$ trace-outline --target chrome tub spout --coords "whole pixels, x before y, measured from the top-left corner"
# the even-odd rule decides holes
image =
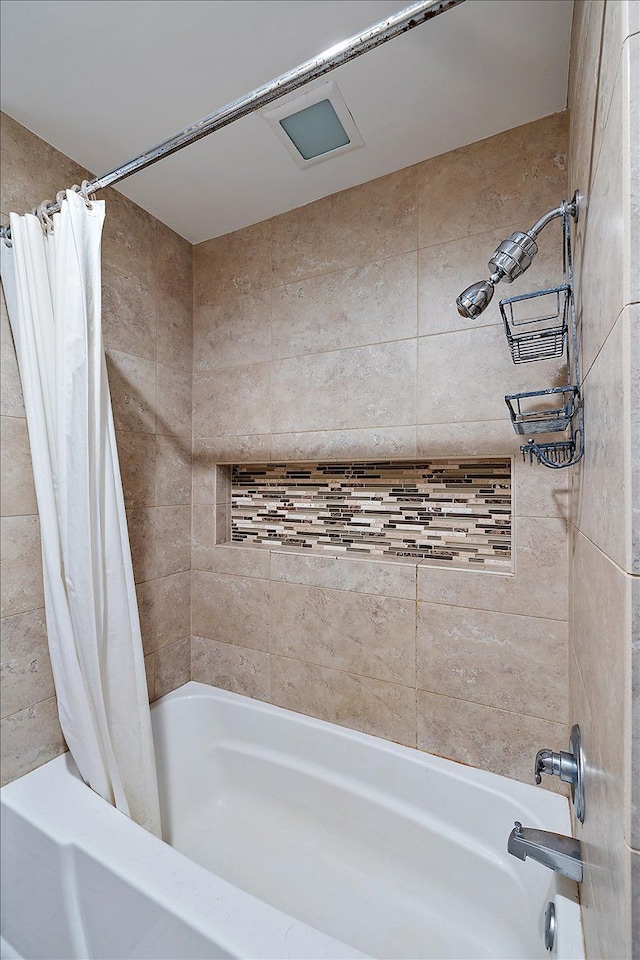
[[[524,827],[517,820],[508,838],[507,850],[510,854],[524,861],[528,856],[554,871],[577,882],[583,882],[583,866],[580,841],[560,834]]]

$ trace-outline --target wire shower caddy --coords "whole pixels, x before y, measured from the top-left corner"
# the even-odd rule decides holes
[[[562,283],[557,286],[501,300],[499,304],[512,359],[515,364],[566,356],[566,385],[547,389],[507,395],[505,399],[515,431],[520,435],[534,434],[520,448],[524,457],[553,469],[561,469],[578,463],[584,455],[584,419],[580,374],[579,351],[573,283],[573,269],[570,222],[571,215],[577,222],[579,197],[576,193],[571,204],[562,201],[563,273]],[[538,440],[537,435],[563,434],[562,439]]]

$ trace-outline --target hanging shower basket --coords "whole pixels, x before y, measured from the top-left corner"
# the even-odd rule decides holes
[[[563,432],[567,430],[575,413],[580,400],[578,387],[570,386],[553,388],[545,390],[521,393],[504,396],[509,410],[512,423],[516,432],[521,435],[532,433],[548,433]]]
[[[555,470],[578,463],[584,454],[584,424],[575,305],[573,294],[573,270],[571,244],[570,216],[577,220],[579,196],[576,192],[570,205],[565,201],[551,216],[562,214],[563,236],[563,280],[558,286],[502,300],[500,308],[513,363],[520,363],[549,359],[566,355],[566,386],[507,395],[505,399],[515,431],[520,435],[534,434],[521,448],[523,459],[540,463]],[[538,443],[534,436],[555,433],[563,437]]]
[[[568,326],[570,288],[568,284],[564,283],[559,286],[501,300],[499,305],[513,362],[517,364],[563,356]]]

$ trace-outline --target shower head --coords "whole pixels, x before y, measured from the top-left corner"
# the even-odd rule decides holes
[[[495,285],[502,280],[509,283],[524,273],[531,264],[538,250],[536,239],[543,228],[556,217],[571,215],[577,222],[580,197],[576,191],[571,202],[563,201],[559,207],[549,211],[540,218],[527,233],[516,231],[500,243],[489,261],[490,278],[474,283],[460,294],[456,300],[457,309],[460,315],[469,319],[475,319],[484,311],[491,301]]]
[[[471,285],[459,295],[456,301],[459,314],[464,317],[474,319],[482,313],[489,304],[493,296],[494,290],[494,283],[489,279],[484,281],[479,281]]]
[[[495,285],[502,280],[510,283],[527,270],[539,248],[530,233],[515,232],[507,239],[501,242],[489,261],[489,269],[493,271],[488,279],[472,284],[456,300],[458,311],[461,316],[471,319],[478,317],[489,304],[492,298]]]

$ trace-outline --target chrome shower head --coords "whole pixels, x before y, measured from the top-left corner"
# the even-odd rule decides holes
[[[480,315],[489,304],[493,296],[494,290],[494,283],[490,280],[479,281],[471,285],[458,296],[456,303],[459,314],[464,317],[470,319],[474,319]]]
[[[580,199],[580,195],[576,192],[570,204],[564,199],[559,207],[549,211],[540,218],[527,233],[517,231],[512,234],[497,247],[489,262],[490,276],[487,280],[476,282],[461,293],[455,301],[460,315],[469,319],[475,319],[484,311],[491,301],[495,285],[502,280],[509,283],[524,273],[531,264],[538,250],[536,239],[543,228],[553,219],[568,214],[577,222]]]
[[[501,242],[487,264],[492,272],[488,279],[471,285],[456,300],[458,311],[464,318],[475,319],[484,311],[492,299],[495,285],[502,280],[510,283],[528,269],[538,249],[536,242],[529,233],[515,232],[507,239]]]

